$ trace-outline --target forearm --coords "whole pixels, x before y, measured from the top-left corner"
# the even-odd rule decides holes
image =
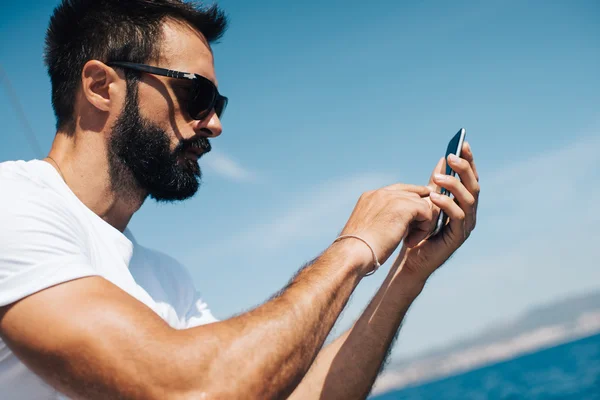
[[[186,385],[196,387],[198,392],[206,392],[219,398],[238,398],[243,395],[252,398],[283,398],[289,395],[305,375],[362,275],[360,271],[364,266],[356,267],[351,244],[340,243],[333,246],[311,265],[302,270],[285,290],[273,299],[252,311],[213,325],[210,331],[202,327],[181,332],[182,340],[177,346],[177,352],[189,360],[178,368]],[[207,344],[212,350],[207,353]]]
[[[313,263],[302,270],[288,287],[272,300],[250,312],[228,320],[185,330],[176,330],[168,326],[156,313],[105,279],[92,277],[75,280],[43,290],[8,307],[0,308],[0,335],[14,353],[22,359],[29,368],[58,390],[74,398],[96,399],[115,398],[146,399],[237,398],[284,398],[292,391],[307,371],[344,306],[368,265],[351,244],[337,243]]]
[[[392,267],[385,281],[361,316],[351,328],[320,352],[308,373],[294,392],[292,399],[361,399],[366,398],[387,356],[407,310],[423,288],[424,280],[409,276],[403,268],[404,258],[402,254]]]
[[[100,277],[77,279],[42,290],[11,305],[0,319],[0,334],[11,349],[28,367],[54,387],[77,398],[142,398],[146,399],[233,398],[283,398],[291,393],[308,371],[340,313],[362,276],[373,267],[374,257],[385,263],[413,221],[418,228],[432,220],[432,209],[423,198],[430,192],[429,188],[397,184],[363,193],[341,233],[360,234],[370,245],[366,246],[358,240],[341,240],[332,245],[318,260],[302,270],[289,286],[278,296],[252,311],[225,321],[185,330],[176,330],[170,327],[155,312],[115,285]],[[373,322],[378,326],[385,306],[374,304],[369,307],[370,317],[363,318],[339,346],[338,353],[353,355],[357,344]],[[385,349],[393,337],[393,331],[387,338],[371,340],[368,346]],[[375,376],[385,352],[383,350],[370,375]],[[336,364],[332,377],[338,376],[340,370]],[[43,327],[46,334],[40,335],[39,327]]]

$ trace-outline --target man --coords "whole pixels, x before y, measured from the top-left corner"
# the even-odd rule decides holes
[[[255,309],[225,321],[217,321],[191,285],[185,271],[174,260],[138,246],[126,226],[148,196],[162,202],[190,198],[198,189],[200,174],[198,159],[212,148],[208,140],[222,134],[221,119],[227,100],[218,92],[210,43],[223,35],[227,20],[216,6],[204,10],[176,0],[63,0],[52,16],[46,40],[45,59],[52,82],[52,100],[57,120],[57,133],[47,159],[0,163],[0,398],[5,399],[50,399],[62,396],[91,399],[228,399],[237,398],[350,399],[367,397],[409,306],[423,288],[428,277],[466,240],[475,225],[479,186],[471,149],[465,144],[463,159],[448,159],[462,179],[433,175],[429,186],[393,185],[362,194],[340,237],[310,264],[304,267],[278,295]],[[404,237],[404,245],[381,289],[351,329],[324,348],[323,343],[355,287],[391,255]],[[441,235],[426,239],[441,208],[451,217]],[[435,186],[448,188],[457,201],[433,192]],[[441,171],[444,160],[434,170]]]

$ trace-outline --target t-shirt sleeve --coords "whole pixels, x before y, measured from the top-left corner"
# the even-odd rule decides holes
[[[97,275],[91,264],[81,223],[69,209],[64,199],[51,189],[23,180],[1,179],[0,184],[0,306],[8,305],[39,291],[67,281],[87,276]]]
[[[199,291],[194,290],[193,299],[187,312],[185,318],[184,325],[186,329],[215,322],[219,321],[212,313],[208,305],[204,301],[200,295]]]
[[[134,239],[135,246],[134,255],[130,266],[130,270],[136,282],[144,288],[157,304],[171,308],[176,315],[176,319],[164,314],[163,318],[173,327],[179,329],[185,329],[207,324],[218,321],[196,287],[188,269],[173,257],[162,252],[139,245]]]
[[[173,274],[174,286],[176,288],[181,306],[180,319],[180,329],[186,329],[202,325],[213,323],[218,321],[207,304],[202,297],[200,292],[196,287],[188,269],[183,265],[176,261],[171,266],[170,270]]]

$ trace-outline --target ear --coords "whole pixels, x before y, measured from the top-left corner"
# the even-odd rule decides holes
[[[108,112],[114,108],[119,108],[125,96],[126,86],[124,79],[121,78],[114,69],[97,60],[90,60],[84,66],[82,70],[82,92],[87,101],[96,108],[101,111]]]

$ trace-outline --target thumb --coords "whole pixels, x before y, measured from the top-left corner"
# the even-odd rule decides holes
[[[429,188],[434,191],[438,191],[439,187],[434,183],[434,174],[439,173],[445,174],[446,165],[446,161],[445,157],[442,157],[438,162],[433,171],[430,177],[430,179],[428,185]]]

